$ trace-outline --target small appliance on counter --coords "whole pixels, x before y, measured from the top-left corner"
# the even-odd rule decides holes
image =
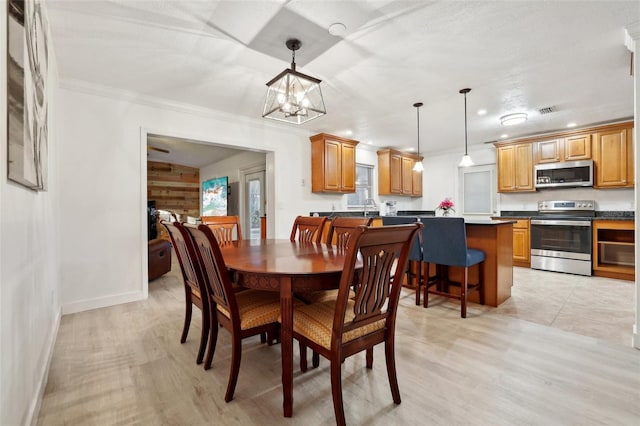
[[[386,210],[384,215],[387,216],[397,216],[397,212],[398,210],[397,205],[397,201],[386,201],[382,204],[384,204]]]

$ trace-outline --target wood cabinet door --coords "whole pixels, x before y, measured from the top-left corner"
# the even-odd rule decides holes
[[[342,180],[341,171],[342,167],[341,150],[342,145],[339,141],[325,140],[324,149],[324,191],[334,191],[338,192],[341,191]]]
[[[515,190],[515,146],[505,146],[503,147],[499,147],[497,151],[498,179],[498,192],[511,192]]]
[[[633,181],[629,182],[628,175],[629,163],[628,159],[629,151],[627,144],[627,129],[618,129],[616,130],[599,132],[595,134],[594,146],[595,150],[594,161],[596,170],[595,177],[595,187],[599,188],[608,187],[622,187],[633,186]]]
[[[404,194],[411,195],[413,191],[413,172],[414,160],[409,157],[402,157],[402,193]]]
[[[527,227],[523,228],[517,227],[513,227],[513,260],[515,261],[527,263],[530,262],[530,241],[529,228]]]
[[[355,168],[355,146],[347,144],[342,144],[341,149],[341,161],[342,177],[341,188],[343,192],[355,192],[356,171]]]
[[[562,143],[562,139],[556,139],[554,140],[544,141],[538,142],[534,144],[535,148],[535,160],[536,164],[559,162],[561,159]]]
[[[578,135],[565,138],[564,147],[564,160],[568,161],[592,159],[591,150],[591,134],[587,134],[585,135]]]
[[[394,154],[391,154],[390,159],[390,168],[389,172],[390,182],[390,193],[397,194],[402,194],[402,156]]]
[[[422,182],[423,174],[422,172],[412,171],[412,195],[415,196],[422,196]]]
[[[523,144],[521,145],[516,145],[515,150],[515,185],[517,191],[534,191],[533,176],[533,169],[532,146],[531,144]]]

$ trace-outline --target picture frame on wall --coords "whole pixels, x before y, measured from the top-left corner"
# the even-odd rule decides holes
[[[210,179],[202,182],[202,216],[226,216],[228,211],[228,176]]]
[[[8,179],[36,191],[47,190],[48,136],[48,25],[42,3],[35,0],[7,0],[7,139]]]

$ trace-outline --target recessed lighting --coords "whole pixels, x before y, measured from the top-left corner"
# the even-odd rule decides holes
[[[500,118],[501,124],[507,126],[515,125],[518,124],[522,123],[526,121],[528,117],[526,113],[515,113],[511,114],[508,114],[501,117]]]
[[[344,36],[346,32],[346,25],[342,23],[333,23],[328,27],[328,31],[330,35],[337,36]]]
[[[488,112],[487,111],[486,109],[481,109],[477,111],[477,114],[480,115],[484,115]]]
[[[510,135],[506,134],[503,134],[499,137],[503,138],[503,139],[508,137]]]
[[[344,131],[344,134],[348,136],[349,136],[353,135],[353,131],[351,130],[348,130]]]
[[[368,144],[371,145],[374,143],[370,140],[365,142]]]
[[[576,127],[576,123],[575,122],[571,122],[567,124],[568,129],[569,128]]]

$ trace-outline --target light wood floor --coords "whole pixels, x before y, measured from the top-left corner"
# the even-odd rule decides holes
[[[542,308],[526,307],[517,289],[511,304],[494,310],[471,304],[467,320],[459,318],[459,307],[447,301],[436,301],[428,310],[415,306],[413,292],[403,291],[397,326],[397,364],[402,403],[397,406],[392,403],[381,347],[375,350],[374,368],[367,371],[363,353],[350,358],[343,364],[343,384],[347,424],[358,425],[640,425],[640,351],[622,344],[543,325],[558,320],[562,307],[554,314],[536,315]],[[65,316],[62,320],[39,419],[39,425],[306,425],[334,425],[328,362],[322,358],[320,368],[303,373],[294,372],[294,418],[283,419],[280,380],[280,347],[261,345],[258,338],[246,339],[235,400],[224,403],[230,360],[229,334],[221,330],[212,370],[205,371],[194,363],[200,330],[200,314],[195,308],[191,331],[187,343],[179,344],[184,308],[183,287],[175,271],[149,284],[149,300]],[[553,278],[544,274],[534,276],[534,284]],[[574,287],[570,292],[579,303],[581,292]],[[517,270],[516,277],[526,277],[530,270]],[[517,318],[518,313],[536,318],[526,320]],[[567,294],[562,306],[572,305]]]

